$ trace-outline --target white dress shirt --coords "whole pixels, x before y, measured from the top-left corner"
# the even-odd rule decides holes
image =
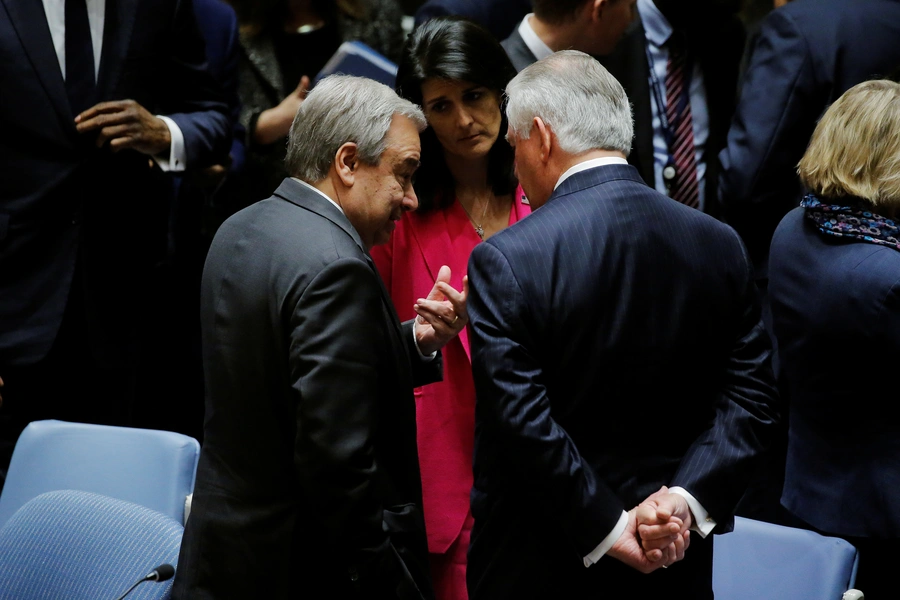
[[[42,0],[44,10],[63,79],[66,75],[65,34],[65,0]],[[186,153],[183,133],[173,120],[165,116],[157,115],[165,123],[169,130],[171,141],[169,156],[153,156],[154,160],[163,171],[183,171],[186,166]],[[86,4],[93,49],[95,82],[98,77],[102,51],[102,43],[104,31],[106,0],[86,0]]]

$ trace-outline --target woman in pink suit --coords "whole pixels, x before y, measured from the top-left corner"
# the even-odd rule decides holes
[[[516,73],[500,44],[487,31],[470,21],[455,17],[440,17],[421,24],[406,42],[398,68],[397,90],[400,95],[422,106],[430,127],[421,134],[422,156],[414,187],[420,203],[417,212],[404,214],[388,244],[373,248],[372,255],[402,320],[415,317],[414,304],[432,288],[442,264],[451,267],[451,285],[461,290],[470,252],[479,242],[531,213],[515,178],[512,148],[505,142],[506,119],[501,106],[504,87]],[[416,389],[419,458],[422,478],[424,510],[434,586],[438,600],[466,600],[465,562],[473,520],[468,508],[471,488],[475,398],[467,333],[465,329],[443,349],[444,381]]]

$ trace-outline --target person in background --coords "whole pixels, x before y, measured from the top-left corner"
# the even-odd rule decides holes
[[[900,64],[900,0],[793,0],[773,9],[761,22],[741,85],[739,101],[719,158],[718,198],[721,218],[735,229],[744,241],[753,262],[757,286],[762,291],[763,320],[773,339],[771,310],[768,295],[768,256],[773,233],[784,216],[800,203],[803,191],[796,169],[819,119],[828,106],[853,85],[872,78],[884,77]],[[777,471],[784,468],[787,438],[786,430],[781,437],[781,451],[773,446],[772,466],[768,470],[772,484],[760,487],[761,495],[740,512],[745,516],[779,522],[786,516],[777,501],[781,496]],[[774,361],[777,369],[779,350],[776,343]]]
[[[806,148],[818,120],[828,106],[853,85],[869,79],[885,77],[900,65],[900,0],[793,0],[770,12],[760,25],[759,32],[741,88],[740,99],[720,156],[719,200],[724,220],[734,227],[742,237],[754,262],[759,286],[765,291],[768,268],[767,259],[773,232],[783,217],[799,204],[803,191],[795,169]]]
[[[0,369],[5,379],[5,405],[0,415],[0,475],[2,479],[18,435],[30,421],[51,418],[100,424],[141,425],[135,414],[159,399],[146,380],[170,382],[160,360],[170,345],[187,343],[187,337],[161,339],[150,318],[168,292],[160,277],[160,263],[166,259],[168,222],[173,194],[172,173],[196,172],[226,159],[232,125],[218,85],[207,71],[204,45],[190,0],[70,0],[66,2],[8,2],[0,20],[0,152]]]
[[[511,33],[522,17],[531,10],[532,0],[427,0],[415,11],[415,25],[418,26],[430,19],[441,16],[460,16],[468,18],[482,25],[498,40],[503,40]]]
[[[744,28],[737,15],[738,3],[734,0],[695,0],[688,2],[673,0],[637,0],[639,18],[610,55],[598,58],[622,84],[634,108],[635,120],[635,140],[629,162],[636,167],[647,184],[674,199],[717,218],[721,216],[718,200],[719,151],[723,148],[735,108],[738,76],[745,36]]]
[[[635,0],[535,0],[533,13],[526,14],[517,27],[502,43],[517,71],[556,51],[567,49],[574,49],[596,56],[610,54],[636,18]]]
[[[174,178],[175,193],[170,207],[167,256],[160,283],[164,294],[147,318],[161,340],[157,370],[168,373],[167,378],[151,378],[145,385],[153,390],[156,401],[138,407],[141,425],[150,428],[167,429],[190,435],[202,442],[203,404],[204,396],[200,350],[199,302],[200,279],[207,250],[223,213],[231,203],[228,198],[234,179],[242,172],[244,160],[244,130],[238,121],[240,112],[237,85],[237,67],[239,47],[237,18],[232,7],[223,0],[193,0],[193,9],[206,48],[207,70],[220,85],[232,119],[231,148],[221,163]]]
[[[268,197],[286,175],[284,167],[286,137],[295,114],[315,76],[344,41],[358,40],[396,62],[403,40],[401,21],[402,15],[397,0],[230,0],[237,13],[240,25],[239,92],[242,106],[240,121],[247,131],[247,163],[241,194],[244,205]]]
[[[801,182],[809,191],[799,206],[786,215],[774,233],[769,259],[769,290],[776,338],[780,349],[779,377],[790,411],[786,473],[782,505],[806,527],[850,540],[861,552],[856,587],[874,600],[897,597],[893,550],[900,539],[900,414],[894,375],[900,353],[900,97],[900,83],[874,79],[849,88],[823,115],[797,168]]]
[[[513,150],[505,140],[506,120],[501,107],[505,85],[516,73],[502,48],[487,30],[469,20],[457,17],[438,17],[418,27],[407,42],[399,64],[397,90],[402,97],[422,106],[429,126],[422,134],[422,157],[415,184],[419,210],[404,214],[388,244],[374,248],[372,255],[401,319],[414,318],[413,305],[429,290],[442,265],[449,265],[453,274],[450,284],[458,288],[463,285],[470,253],[477,244],[531,213],[514,176]],[[430,559],[437,597],[443,600],[465,600],[465,557],[473,521],[469,509],[475,404],[468,337],[465,330],[444,349],[445,376],[441,382],[416,389],[418,441]]]

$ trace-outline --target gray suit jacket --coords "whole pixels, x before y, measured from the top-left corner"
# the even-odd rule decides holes
[[[509,37],[502,41],[501,44],[505,50],[516,70],[520,71],[531,64],[537,61],[537,59],[526,44],[516,28]]]
[[[372,262],[352,225],[336,207],[298,182],[286,178],[274,196],[237,213],[223,224],[213,241],[204,270],[201,293],[201,319],[207,395],[205,440],[198,468],[192,514],[186,529],[173,598],[198,600],[232,598],[297,598],[310,589],[322,589],[332,598],[431,598],[416,446],[415,406],[411,387],[439,379],[441,361],[412,360],[412,321],[402,327]]]

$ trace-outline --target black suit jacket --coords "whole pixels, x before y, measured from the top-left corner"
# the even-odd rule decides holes
[[[546,205],[474,249],[468,268],[473,371],[477,395],[472,511],[475,521],[467,569],[472,600],[506,598],[592,598],[615,591],[647,599],[667,589],[680,589],[690,598],[711,597],[711,539],[694,538],[683,563],[646,579],[608,556],[586,570],[581,561],[611,532],[623,509],[630,509],[664,484],[687,488],[718,522],[717,532],[730,531],[733,513],[777,413],[767,338],[762,328],[749,262],[736,232],[710,217],[674,202],[646,186],[631,165],[608,165],[573,174],[557,188]]]
[[[517,28],[505,39],[500,43],[506,52],[516,70],[520,71],[532,64],[537,60],[533,53],[528,47]]]
[[[723,168],[720,179],[722,208],[726,219],[741,234],[762,277],[766,276],[769,245],[776,227],[787,212],[799,205],[802,189],[796,174],[796,166],[805,151],[819,118],[831,103],[851,87],[865,80],[887,76],[900,66],[900,0],[795,0],[769,14],[762,24],[742,86],[740,102],[720,158]]]
[[[438,379],[442,362],[412,358],[412,321],[401,327],[386,291],[356,232],[343,214],[319,194],[287,178],[273,197],[250,206],[227,220],[215,236],[204,271],[201,298],[204,364],[208,392],[205,429],[191,515],[187,525],[173,597],[177,599],[298,598],[305,594],[333,598],[426,598],[431,597],[416,445],[415,406],[411,388]]]
[[[719,153],[725,145],[728,129],[735,109],[737,82],[744,41],[744,30],[736,17],[727,19],[703,32],[688,32],[689,52],[700,66],[707,98],[709,129],[704,158],[706,164],[704,212],[716,217],[722,216],[718,204]],[[611,54],[598,59],[623,86],[633,106],[635,126],[635,136],[629,162],[635,166],[647,184],[655,187],[654,175],[652,103],[654,101],[649,82],[649,70],[644,29],[639,16]]]
[[[164,256],[166,223],[172,191],[170,177],[148,164],[148,156],[132,151],[112,152],[94,147],[94,135],[78,135],[42,4],[31,0],[0,0],[0,131],[0,258],[0,367],[31,365],[46,355],[56,337],[69,296],[78,256],[83,287],[72,292],[84,295],[96,351],[114,361],[135,338],[133,330],[143,309],[149,269]],[[189,168],[222,160],[230,144],[228,111],[205,67],[204,44],[197,30],[190,0],[107,0],[97,97],[99,101],[134,99],[151,113],[170,116],[183,131]]]

